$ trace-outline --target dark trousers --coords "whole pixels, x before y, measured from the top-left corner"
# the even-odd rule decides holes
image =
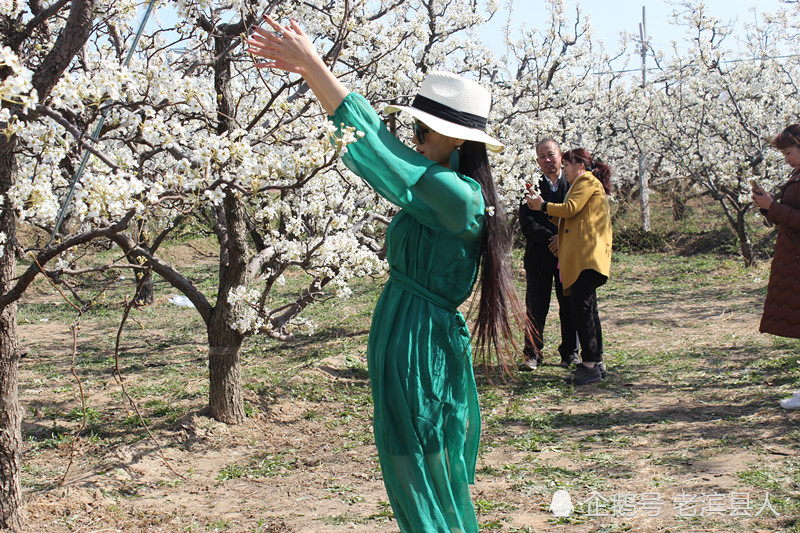
[[[533,340],[526,337],[524,355],[526,359],[540,357],[544,344],[543,334],[551,300],[552,289],[554,284],[558,303],[561,332],[561,341],[558,351],[562,359],[567,360],[574,354],[578,354],[578,339],[567,299],[564,294],[557,266],[557,259],[548,253],[548,257],[537,265],[526,268],[527,285],[526,290],[526,305],[528,317],[534,327]]]
[[[583,270],[577,280],[569,289],[569,306],[581,346],[581,361],[586,362],[599,362],[603,360],[603,351],[602,330],[598,312],[596,289],[605,283],[607,277],[594,270]]]

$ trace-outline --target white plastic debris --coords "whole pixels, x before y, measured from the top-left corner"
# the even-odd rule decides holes
[[[186,296],[182,295],[173,295],[169,297],[169,302],[177,306],[184,307],[195,307],[192,303]]]

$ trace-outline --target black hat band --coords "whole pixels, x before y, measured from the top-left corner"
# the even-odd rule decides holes
[[[426,97],[420,95],[416,95],[411,107],[427,113],[452,123],[471,128],[478,129],[484,131],[487,124],[487,118],[478,115],[456,110]]]

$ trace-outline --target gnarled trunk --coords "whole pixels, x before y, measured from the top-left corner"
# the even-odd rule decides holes
[[[22,524],[21,466],[21,454],[22,444],[21,429],[22,411],[19,403],[18,383],[19,344],[16,323],[17,304],[12,302],[0,310],[0,530],[20,531]],[[16,261],[13,244],[16,240],[16,215],[12,209],[0,209],[0,232],[5,233],[5,240],[0,245],[0,293],[4,294],[8,292],[13,283]],[[15,179],[16,161],[12,150],[7,150],[0,159],[0,194],[4,197]]]
[[[210,416],[219,421],[230,424],[238,424],[245,420],[243,392],[239,352],[242,341],[242,336],[227,326],[226,313],[217,311],[212,319],[208,329],[209,351],[209,375],[210,381],[209,402]]]
[[[19,350],[16,327],[16,304],[10,304],[0,314],[0,530],[20,531],[22,522],[21,469],[21,454],[22,444],[21,429],[22,411],[19,403],[18,390],[18,372]],[[1,268],[5,271],[7,266],[5,263]]]

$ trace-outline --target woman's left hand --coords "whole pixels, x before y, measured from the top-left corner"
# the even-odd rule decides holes
[[[527,204],[530,209],[535,210],[540,210],[543,203],[543,198],[539,195],[534,196],[530,194],[527,198]]]

